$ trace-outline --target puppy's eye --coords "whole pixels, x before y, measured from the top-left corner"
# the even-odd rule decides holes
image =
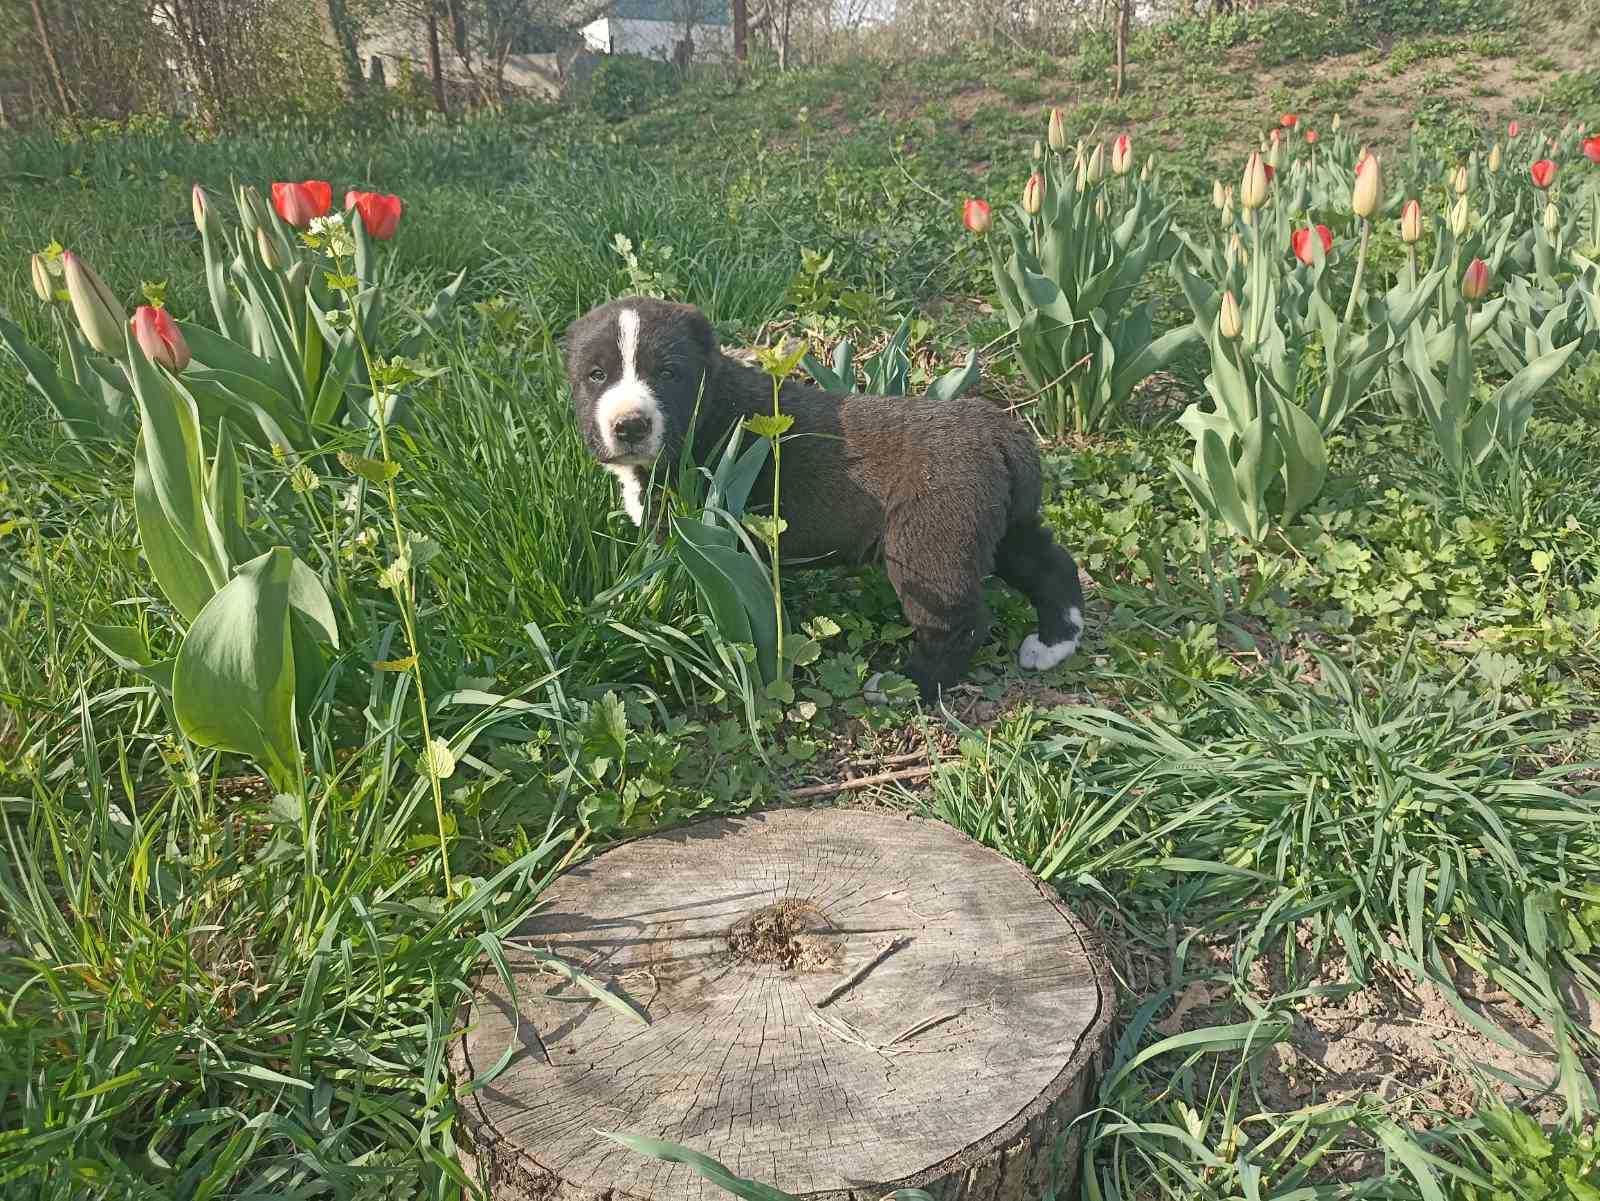
[[[600,384],[605,382],[607,378],[606,373],[601,367],[594,367],[588,374],[588,379],[595,384]]]
[[[659,371],[660,378],[664,380],[672,380],[676,378],[677,374],[676,370],[670,365],[663,365]]]

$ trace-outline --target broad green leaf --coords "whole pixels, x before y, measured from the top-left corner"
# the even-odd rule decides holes
[[[170,692],[172,684],[173,660],[155,660],[141,630],[136,627],[100,625],[85,622],[84,629],[86,636],[120,667],[149,679],[164,691]]]
[[[106,428],[105,414],[81,385],[59,373],[48,357],[29,343],[18,326],[0,317],[0,337],[20,362],[30,382],[45,398],[63,424],[64,431],[76,443],[108,438],[114,432]]]
[[[149,483],[173,533],[205,570],[214,590],[225,583],[228,575],[222,536],[205,500],[201,441],[195,401],[180,384],[152,364],[135,342],[130,329],[125,340],[140,417]]]
[[[289,549],[280,545],[240,567],[236,576],[214,595],[194,621],[180,648],[174,671],[173,707],[180,729],[193,743],[250,756],[280,790],[299,794],[301,754],[295,717],[295,668],[290,629],[290,590],[294,559]]]
[[[1287,526],[1319,495],[1326,479],[1327,469],[1326,444],[1315,421],[1298,405],[1292,401],[1280,399],[1277,403],[1278,422],[1276,432],[1283,458],[1282,471],[1285,487],[1285,502],[1282,523]]]
[[[337,622],[331,602],[319,576],[306,564],[296,556],[292,561],[289,582],[289,603],[296,612],[305,618],[312,628],[337,650],[340,644]]]
[[[1233,466],[1223,439],[1208,429],[1201,439],[1200,449],[1208,495],[1217,511],[1235,533],[1252,539],[1256,538],[1256,530],[1244,508],[1236,488]]]
[[[279,364],[255,354],[241,344],[195,323],[179,322],[179,329],[192,354],[194,364],[255,381],[280,397],[286,398],[295,394],[291,382]]]
[[[969,351],[963,366],[945,373],[931,383],[927,395],[932,398],[943,401],[952,400],[968,392],[977,385],[981,374],[976,351]]]
[[[1563,367],[1579,343],[1575,340],[1531,362],[1499,389],[1491,401],[1478,409],[1465,432],[1465,448],[1474,463],[1482,463],[1496,446],[1509,452],[1519,446],[1530,415],[1535,396]]]
[[[749,643],[756,648],[758,666],[764,684],[777,678],[777,626],[770,580],[761,564],[749,554],[726,543],[729,532],[689,519],[674,517],[673,523],[682,562],[705,600],[716,628],[728,641]]]
[[[136,522],[144,555],[159,588],[186,622],[192,622],[216,590],[211,574],[175,530],[157,495],[141,431],[136,440],[134,460],[134,501]]]
[[[243,484],[229,422],[219,421],[216,453],[207,480],[207,500],[212,514],[221,533],[227,560],[225,568],[247,561],[257,554],[246,533],[246,511]]]
[[[755,414],[745,418],[744,426],[751,434],[770,439],[779,438],[794,424],[794,418],[791,414],[780,413],[775,415],[771,414]]]
[[[802,360],[802,365],[818,386],[825,391],[839,393],[850,391],[841,377],[828,367],[824,365],[812,355],[808,351]]]

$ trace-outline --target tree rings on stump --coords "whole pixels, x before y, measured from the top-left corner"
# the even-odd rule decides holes
[[[696,1201],[724,1196],[687,1167],[654,1161],[604,1138],[598,1130],[666,1139],[713,1157],[734,1173],[809,1199],[873,1201],[895,1188],[924,1188],[943,1201],[1022,1201],[1055,1189],[1069,1196],[1076,1165],[1069,1125],[1089,1103],[1109,1037],[1115,991],[1094,942],[1056,894],[1018,866],[941,823],[864,809],[789,809],[711,820],[622,843],[555,880],[508,954],[516,984],[516,1003],[494,970],[482,972],[450,1057],[458,1088],[486,1073],[512,1048],[512,1062],[490,1083],[465,1096],[457,1133],[469,1175],[481,1171],[494,1201],[577,1201],[591,1198]],[[648,1016],[648,1026],[536,965],[529,950],[552,952]]]

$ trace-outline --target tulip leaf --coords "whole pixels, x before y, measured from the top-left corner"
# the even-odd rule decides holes
[[[981,374],[976,351],[970,350],[963,366],[945,373],[931,383],[927,393],[929,397],[943,401],[953,400],[968,392],[977,385]]]
[[[778,676],[776,648],[777,627],[770,581],[758,560],[735,546],[733,532],[690,519],[674,517],[672,524],[678,539],[679,557],[706,603],[716,629],[725,640],[753,645],[757,653],[757,667],[764,684],[773,682]]]
[[[1490,402],[1481,406],[1474,415],[1464,435],[1465,450],[1473,463],[1482,463],[1495,448],[1512,453],[1520,445],[1537,392],[1562,369],[1579,343],[1575,340],[1531,362],[1501,387]]]
[[[293,555],[280,545],[242,566],[232,580],[213,596],[193,622],[176,658],[173,683],[173,708],[182,733],[196,744],[250,756],[281,791],[298,792],[301,755],[295,718],[295,665],[290,632],[290,595]]]
[[[113,431],[106,427],[106,415],[82,386],[58,372],[47,356],[29,343],[19,327],[4,318],[0,318],[0,338],[21,364],[30,382],[51,406],[69,438],[82,447],[88,441],[108,438]]]
[[[802,365],[818,386],[827,392],[842,393],[852,391],[840,376],[819,361],[808,351],[802,360]]]
[[[357,358],[358,346],[353,332],[345,332],[340,338],[323,374],[311,415],[311,425],[315,427],[331,425],[337,420],[340,406],[345,398]]]
[[[134,459],[134,502],[136,522],[144,556],[159,588],[186,622],[192,622],[216,590],[210,573],[175,529],[157,494],[146,451],[143,432],[136,439]]]
[[[1326,444],[1317,424],[1304,409],[1290,400],[1280,398],[1276,401],[1278,420],[1276,432],[1282,456],[1282,474],[1285,487],[1285,497],[1282,523],[1287,526],[1319,495],[1326,480],[1327,466]]]
[[[135,396],[139,408],[148,476],[153,492],[174,533],[206,571],[214,589],[226,583],[227,571],[222,536],[205,501],[201,442],[195,401],[179,382],[165,375],[150,362],[133,338],[131,330],[126,333],[127,350],[133,374]]]
[[[1215,432],[1209,429],[1201,436],[1200,457],[1205,473],[1207,493],[1215,509],[1238,535],[1254,538],[1255,534],[1254,526],[1244,510],[1236,486],[1233,465],[1223,439]]]
[[[1202,337],[1198,324],[1192,322],[1169,331],[1146,345],[1116,371],[1111,384],[1111,392],[1120,398],[1131,395],[1134,388],[1153,373],[1163,369],[1179,354]]]
[[[170,692],[172,684],[173,660],[155,660],[149,649],[143,631],[136,627],[85,623],[83,628],[87,637],[119,667],[148,679],[164,691]]]
[[[246,533],[246,510],[243,483],[229,423],[223,420],[218,423],[217,448],[206,483],[207,501],[222,537],[222,543],[227,556],[227,568],[255,557],[255,552]]]
[[[178,327],[190,350],[194,364],[233,376],[256,382],[258,386],[283,399],[284,404],[293,393],[292,382],[279,363],[252,353],[249,349],[198,324],[178,322]]]

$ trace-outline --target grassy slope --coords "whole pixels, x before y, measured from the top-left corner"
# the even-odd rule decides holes
[[[1438,1060],[1390,1064],[1402,1087],[1385,1095],[1375,1069],[1333,1084],[1316,1050],[1328,1027],[1290,1022],[1306,985],[1335,1000],[1356,975],[1356,998],[1411,1011],[1365,956],[1406,937],[1504,960],[1502,1019],[1536,1025],[1552,994],[1534,978],[1596,933],[1596,899],[1582,891],[1596,831],[1569,778],[1549,795],[1529,792],[1534,774],[1600,754],[1592,732],[1600,681],[1598,371],[1588,364],[1541,401],[1523,486],[1444,487],[1412,429],[1374,417],[1337,441],[1330,489],[1287,547],[1212,553],[1164,462],[1183,443],[1161,409],[1122,433],[1054,453],[1052,515],[1095,583],[1093,652],[1043,683],[1019,683],[1009,659],[1027,613],[997,593],[1002,629],[955,706],[968,728],[862,711],[853,696],[868,665],[888,666],[905,631],[881,580],[794,586],[796,613],[840,626],[801,681],[809,705],[772,733],[776,773],[751,760],[738,716],[693,674],[716,665],[670,639],[696,625],[681,585],[633,590],[599,620],[589,604],[640,562],[621,522],[594,523],[613,497],[568,430],[552,339],[572,316],[611,291],[645,282],[706,304],[734,340],[763,341],[781,326],[870,340],[909,304],[929,314],[918,357],[930,364],[1000,332],[976,260],[954,230],[961,196],[1014,194],[1046,105],[1066,102],[1083,131],[1129,128],[1188,186],[1189,220],[1205,221],[1208,185],[1278,110],[1371,123],[1375,138],[1403,131],[1417,102],[1429,137],[1459,147],[1465,119],[1562,106],[1594,122],[1600,98],[1559,74],[1577,40],[1551,27],[1441,48],[1423,41],[1255,72],[1262,46],[1141,56],[1127,101],[1111,105],[1092,64],[978,56],[906,65],[872,79],[854,65],[729,88],[710,80],[669,106],[611,129],[565,120],[328,139],[291,131],[198,147],[160,136],[16,149],[0,212],[10,270],[0,303],[41,334],[21,256],[60,236],[131,297],[141,279],[166,278],[179,313],[205,312],[186,187],[314,174],[403,191],[411,206],[396,248],[396,295],[418,300],[462,264],[474,268],[470,308],[438,357],[450,372],[425,398],[419,441],[404,448],[406,520],[439,542],[424,647],[435,697],[458,681],[512,691],[547,666],[529,623],[567,674],[534,734],[476,748],[502,778],[463,774],[450,798],[460,876],[513,868],[515,885],[481,916],[443,923],[429,817],[407,768],[370,753],[351,760],[316,835],[318,888],[303,879],[293,825],[252,796],[192,787],[159,714],[86,644],[77,623],[147,591],[127,505],[126,456],[90,472],[66,466],[14,373],[0,371],[0,521],[6,612],[0,636],[0,792],[15,793],[2,891],[15,938],[60,992],[46,1005],[32,964],[5,961],[4,989],[25,1001],[3,1027],[9,1143],[27,1189],[68,1195],[109,1177],[184,1196],[174,1180],[276,1181],[271,1172],[335,1172],[372,1148],[359,1188],[445,1191],[450,1107],[433,1073],[451,988],[475,953],[477,923],[509,921],[562,850],[537,854],[544,830],[605,840],[630,804],[643,822],[753,801],[776,787],[923,746],[948,758],[927,792],[911,798],[1055,879],[1103,924],[1128,990],[1124,1060],[1172,1035],[1190,1040],[1107,1084],[1092,1154],[1109,1195],[1229,1196],[1232,1116],[1249,1118],[1250,1161],[1285,1188],[1304,1152],[1264,1136],[1327,1138],[1334,1149],[1312,1171],[1361,1195],[1417,1195],[1372,1156],[1394,1120],[1426,1126],[1473,1096]],[[322,721],[327,763],[400,693],[367,678],[390,610],[368,588],[344,668],[354,696]],[[282,486],[287,469],[261,456],[249,468],[258,515],[315,562],[320,549]],[[1256,1020],[1258,1045],[1285,1028],[1263,1070],[1241,1072],[1239,1023]],[[353,918],[350,899],[400,901],[373,925]],[[221,1106],[275,1123],[254,1145]],[[803,247],[835,253],[820,277],[799,273]],[[1292,925],[1262,912],[1282,896],[1307,907]],[[991,389],[1019,390],[998,356],[985,365]],[[327,480],[310,501],[333,513],[344,480]],[[1462,865],[1450,896],[1433,873],[1444,857]],[[619,232],[637,248],[633,275],[610,244]],[[1349,1111],[1301,1108],[1332,1094],[1352,1098]],[[309,1103],[268,1072],[312,1081]],[[194,1127],[165,1127],[161,1113],[205,1114]],[[199,1033],[221,1048],[230,1070],[215,1072]],[[153,1136],[175,1169],[145,1157]],[[1160,1131],[1188,1123],[1192,1144]]]

